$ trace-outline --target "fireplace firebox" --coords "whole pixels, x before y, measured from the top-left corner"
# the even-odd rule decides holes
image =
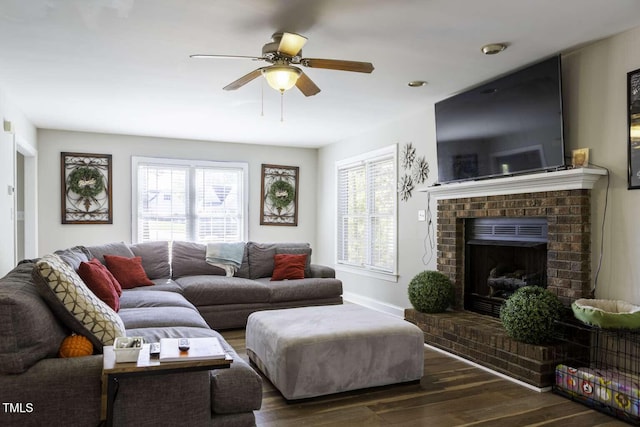
[[[500,308],[504,301],[518,289],[524,286],[547,286],[547,239],[548,229],[546,217],[542,218],[529,217],[515,218],[499,217],[497,218],[470,218],[465,221],[465,262],[464,309],[498,317]]]

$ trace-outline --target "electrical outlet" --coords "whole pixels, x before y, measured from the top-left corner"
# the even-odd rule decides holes
[[[418,221],[422,222],[426,221],[426,210],[419,210],[418,213]]]

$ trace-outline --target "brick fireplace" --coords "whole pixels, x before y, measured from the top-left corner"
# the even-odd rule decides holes
[[[437,265],[439,271],[450,277],[456,292],[456,308],[462,309],[465,277],[465,244],[464,231],[465,219],[489,217],[545,217],[548,225],[547,260],[547,288],[568,304],[576,299],[586,297],[590,291],[590,243],[591,239],[590,222],[590,190],[584,189],[568,190],[459,198],[438,201],[437,220],[437,248],[438,252]]]
[[[597,169],[572,169],[561,171],[444,185],[426,189],[437,202],[437,269],[449,277],[454,285],[456,296],[456,303],[454,312],[430,315],[408,309],[405,313],[406,319],[420,326],[425,335],[425,342],[535,386],[544,388],[553,383],[554,369],[557,362],[554,355],[562,352],[552,346],[536,346],[516,342],[507,337],[498,318],[464,311],[465,267],[465,220],[480,218],[545,218],[548,226],[546,280],[547,288],[568,305],[576,299],[589,296],[591,287],[591,188],[604,172]]]

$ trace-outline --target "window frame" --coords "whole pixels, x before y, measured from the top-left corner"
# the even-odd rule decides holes
[[[191,160],[159,157],[131,156],[131,241],[134,243],[140,243],[138,239],[138,167],[142,164],[172,167],[178,167],[189,168],[190,171],[196,168],[229,169],[240,169],[242,172],[242,193],[241,198],[242,204],[241,208],[242,216],[240,223],[242,227],[240,241],[248,241],[249,232],[249,164],[245,162],[202,160]],[[187,218],[187,240],[195,242],[195,220],[197,216],[191,212],[190,207],[188,207],[186,216]],[[194,186],[195,173],[187,173],[189,206],[194,203],[196,190]]]
[[[398,196],[397,192],[398,174],[397,158],[398,154],[397,143],[393,145],[338,161],[335,164],[336,217],[335,265],[337,270],[358,274],[394,282],[398,282]],[[361,266],[340,260],[340,249],[342,228],[341,224],[342,218],[340,211],[341,186],[340,177],[340,172],[346,169],[377,162],[389,157],[393,166],[393,206],[392,210],[393,220],[392,230],[394,234],[393,239],[394,250],[393,259],[393,269],[389,271],[369,265],[371,258],[371,234],[372,230],[368,228],[366,237],[367,257],[367,262]],[[372,202],[369,189],[365,189],[367,212],[365,217],[368,224],[376,214],[369,211]],[[365,174],[365,183],[371,179]]]

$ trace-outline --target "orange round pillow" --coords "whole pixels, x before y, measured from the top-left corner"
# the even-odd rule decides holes
[[[59,356],[63,358],[74,357],[87,356],[93,354],[93,346],[91,342],[85,337],[81,335],[73,335],[65,338],[62,343],[59,350]]]

